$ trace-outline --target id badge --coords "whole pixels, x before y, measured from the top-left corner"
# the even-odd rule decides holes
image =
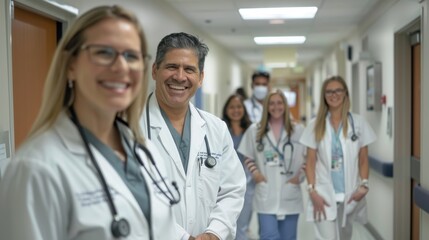
[[[267,166],[277,166],[279,162],[279,158],[278,157],[276,153],[275,155],[275,152],[271,150],[266,150],[268,151],[264,151],[264,158],[265,156]]]
[[[341,167],[342,169],[343,159],[341,158],[333,158],[332,160],[331,167],[331,171],[340,171]]]

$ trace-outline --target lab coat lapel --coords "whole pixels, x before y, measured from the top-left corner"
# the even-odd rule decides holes
[[[180,155],[177,148],[173,138],[167,125],[162,115],[157,101],[155,96],[152,96],[150,104],[149,103],[150,109],[150,120],[151,136],[151,140],[157,143],[162,145],[157,147],[162,147],[163,149],[162,151],[167,153],[171,159],[162,159],[165,161],[172,161],[175,167],[178,171],[183,179],[187,178],[184,170]]]
[[[81,157],[85,159],[86,163],[91,170],[98,176],[98,174],[88,154],[83,142],[82,138],[79,133],[77,128],[64,112],[60,114],[55,125],[55,128],[66,147],[72,154],[81,155]],[[128,201],[135,211],[141,211],[139,206],[134,197],[117,172],[98,150],[94,146],[90,145],[91,150],[104,176],[107,183],[110,188],[113,199],[116,194],[121,195]],[[140,220],[143,221],[147,224],[146,219],[141,215],[142,219]]]
[[[72,121],[67,115],[65,112],[61,112],[56,122],[54,127],[56,132],[58,133],[63,143],[69,151],[75,154],[83,155],[87,155],[86,150],[84,146],[82,138],[80,135],[76,126]]]
[[[329,121],[329,113],[325,120],[326,121],[325,126],[325,131],[324,140],[320,142],[321,144],[320,149],[322,149],[322,154],[326,155],[321,159],[326,159],[326,161],[324,164],[329,168],[327,169],[331,169],[332,149],[332,127]]]
[[[205,126],[207,124],[203,118],[200,115],[197,109],[190,102],[191,120],[191,126],[195,126],[196,127],[191,127],[191,139],[189,159],[188,165],[188,169],[190,172],[192,168],[193,170],[193,165],[196,164],[198,155],[202,148],[202,145],[205,144],[204,138],[207,134]],[[213,153],[213,147],[210,148],[212,155]],[[207,136],[209,144],[210,144],[210,140],[209,140],[208,136]],[[206,147],[204,151],[207,149]]]
[[[269,138],[269,141],[268,140],[268,139],[267,139],[269,147],[272,147],[274,146],[275,147],[277,146],[277,142],[271,127],[269,127],[269,129],[266,135],[267,138]],[[269,142],[270,141],[272,141],[270,142],[274,145],[272,146],[271,145]]]

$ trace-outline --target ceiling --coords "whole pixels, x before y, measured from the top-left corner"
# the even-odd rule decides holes
[[[332,51],[333,47],[353,32],[375,7],[381,2],[387,0],[164,0],[190,21],[196,28],[205,33],[232,52],[251,67],[255,69],[263,67],[273,58],[284,58],[288,61],[296,61],[297,66],[296,71],[301,71],[328,52]],[[238,8],[273,7],[300,7],[303,6],[317,6],[318,10],[314,19],[287,20],[282,24],[273,25],[267,20],[243,20],[238,12]],[[283,45],[259,46],[252,40],[256,36],[280,36],[287,35],[293,36],[300,35],[306,36],[305,44],[295,45]]]

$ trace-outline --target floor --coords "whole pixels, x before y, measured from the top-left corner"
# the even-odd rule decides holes
[[[299,219],[298,226],[298,240],[310,240],[314,239],[314,233],[313,226],[311,222],[306,222],[305,216],[301,215]],[[375,238],[369,233],[365,227],[360,224],[355,223],[353,227],[353,233],[352,240],[375,240]],[[258,233],[258,226],[256,214],[254,214],[251,221],[250,225],[249,240],[259,240]],[[302,187],[304,199],[305,204],[308,199],[308,195],[305,191],[304,187]],[[305,187],[305,184],[301,185]]]

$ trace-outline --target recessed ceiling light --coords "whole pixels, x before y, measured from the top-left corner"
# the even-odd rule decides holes
[[[301,44],[305,42],[306,38],[307,37],[301,36],[269,36],[267,37],[255,37],[254,40],[256,44],[260,45],[279,44]]]
[[[310,18],[314,18],[315,15],[318,9],[317,7],[284,7],[280,8],[243,8],[239,9],[239,13],[244,20],[267,19],[295,19]]]

